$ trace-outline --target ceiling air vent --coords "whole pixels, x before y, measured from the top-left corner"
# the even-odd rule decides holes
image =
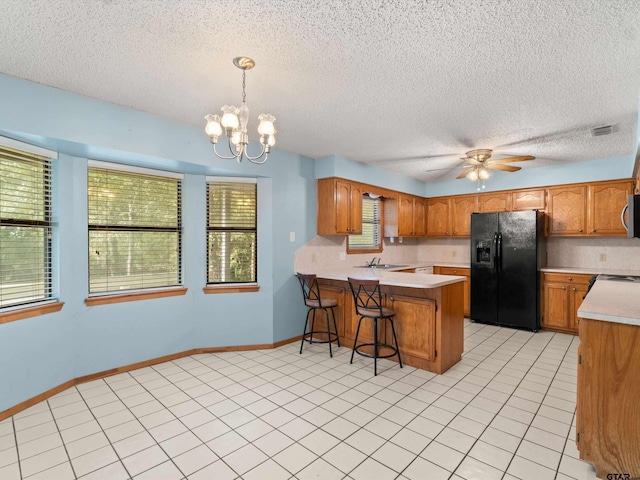
[[[591,134],[594,138],[595,137],[612,134],[613,130],[613,126],[611,125],[607,125],[605,126],[595,127],[591,129]]]

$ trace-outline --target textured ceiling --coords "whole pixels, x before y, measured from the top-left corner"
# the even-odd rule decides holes
[[[251,111],[250,136],[255,130],[257,113],[268,112],[277,116],[277,147],[316,158],[335,154],[428,181],[453,178],[462,171],[460,156],[472,148],[493,148],[495,157],[533,154],[537,160],[517,164],[524,168],[635,154],[633,150],[640,88],[640,2],[636,0],[435,0],[431,1],[385,0],[342,1],[334,0],[3,0],[0,36],[0,72],[203,127],[205,113],[216,113],[221,105],[241,102],[241,72],[232,65],[232,58],[239,55],[254,57],[257,67],[247,73],[247,101]],[[591,138],[590,128],[613,123],[613,135]]]

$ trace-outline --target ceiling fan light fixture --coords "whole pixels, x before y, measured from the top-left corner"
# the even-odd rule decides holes
[[[485,168],[481,167],[483,168],[479,168],[478,175],[479,179],[482,180],[487,180],[490,176],[490,175],[489,171]]]
[[[478,169],[477,168],[473,168],[471,169],[470,169],[466,176],[469,180],[473,181],[477,181],[479,177]]]

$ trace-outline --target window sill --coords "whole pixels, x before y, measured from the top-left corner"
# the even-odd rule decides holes
[[[57,301],[56,302],[43,304],[29,307],[21,308],[6,312],[0,313],[0,324],[42,315],[60,311],[65,303]]]
[[[227,285],[211,286],[207,286],[203,288],[203,292],[206,294],[237,293],[258,292],[260,288],[258,284],[252,284],[250,285]]]
[[[98,296],[85,299],[85,304],[88,306],[92,306],[127,302],[175,296],[185,295],[187,291],[187,288],[175,288],[171,289],[166,289],[147,292],[140,292]]]

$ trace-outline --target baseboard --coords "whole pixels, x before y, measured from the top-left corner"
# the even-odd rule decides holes
[[[150,366],[161,363],[196,354],[228,352],[267,349],[273,349],[300,340],[301,336],[291,338],[270,344],[264,344],[203,348],[198,348],[159,357],[87,375],[69,380],[61,384],[22,402],[4,411],[0,412],[0,421],[16,414],[73,386],[90,381]]]

